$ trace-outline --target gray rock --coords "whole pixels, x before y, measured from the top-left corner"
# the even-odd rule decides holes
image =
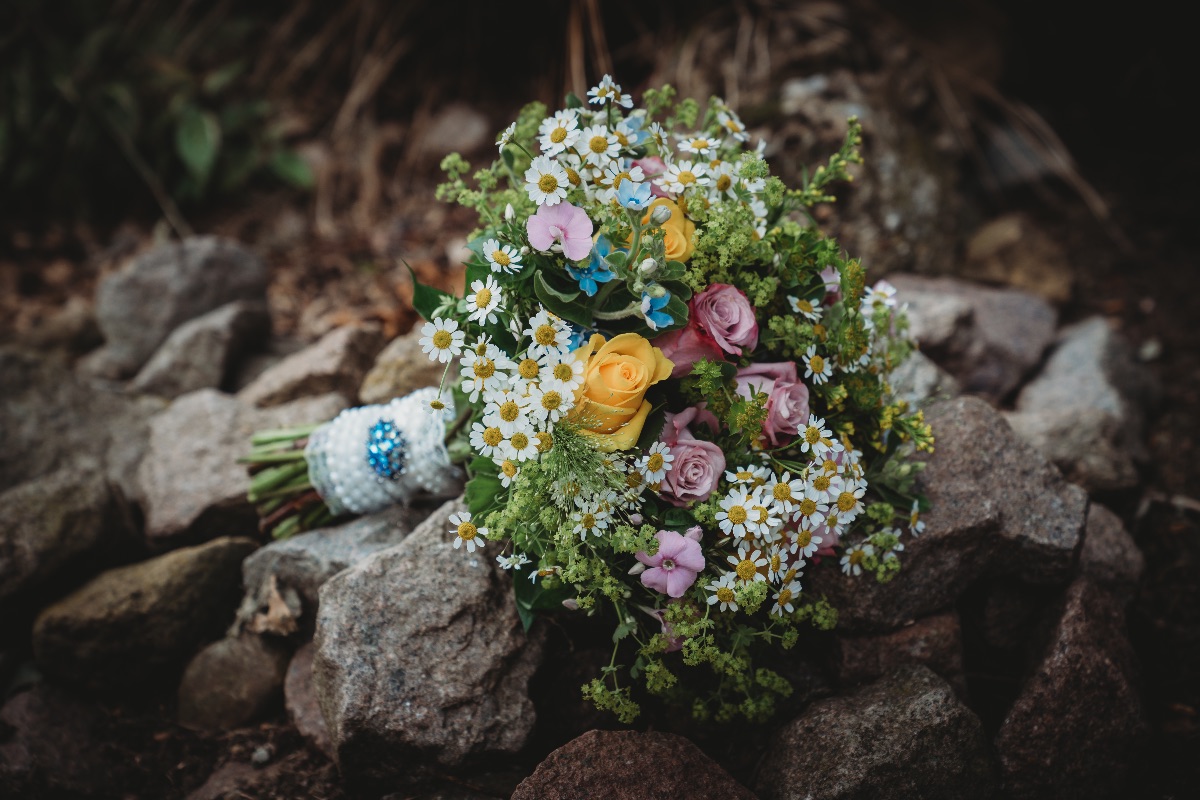
[[[992,797],[996,788],[995,769],[979,719],[957,699],[952,687],[924,666],[906,666],[852,695],[818,701],[778,732],[759,769],[755,788],[762,800],[795,800],[921,798]]]
[[[171,399],[202,388],[221,388],[228,378],[240,353],[244,350],[256,347],[265,340],[270,331],[270,320],[265,304],[237,301],[183,323],[173,331],[131,382],[131,389]]]
[[[320,705],[313,683],[312,669],[316,646],[310,642],[300,648],[293,657],[288,667],[284,687],[286,708],[289,718],[303,737],[318,750],[333,758],[334,753],[327,726],[321,712]]]
[[[933,405],[925,413],[936,437],[935,453],[929,457],[918,487],[929,499],[933,508],[925,515],[926,533],[906,543],[900,576],[888,583],[846,576],[835,568],[814,569],[806,589],[825,595],[839,611],[839,628],[850,632],[880,632],[895,629],[914,619],[951,607],[965,588],[984,574],[1008,577],[1033,585],[1067,583],[1073,574],[1088,502],[1086,492],[1064,480],[1060,473],[1031,448],[1018,439],[1000,415],[979,398],[963,397]]]
[[[384,343],[380,329],[374,326],[348,326],[335,329],[311,346],[289,356],[267,369],[238,393],[239,399],[248,404],[260,407],[274,406],[303,397],[336,392],[351,400],[355,398],[359,385]]]
[[[182,726],[202,731],[225,731],[242,727],[255,720],[278,704],[281,697],[290,651],[281,644],[253,634],[224,638],[209,645],[194,656],[183,673],[178,693],[178,719]]]
[[[77,376],[63,364],[43,356],[0,347],[0,477],[0,491],[90,458],[100,461],[110,483],[128,498],[136,495],[135,471],[149,437],[147,419],[165,405],[161,399],[125,395],[112,387]]]
[[[445,503],[400,544],[376,553],[331,579],[321,588],[313,677],[341,772],[369,782],[412,772],[417,762],[456,766],[480,756],[516,753],[524,746],[536,718],[526,686],[541,660],[542,636],[524,634],[512,596],[511,580],[486,552],[467,553],[453,548],[446,517],[464,507],[459,500]]]
[[[1145,558],[1132,537],[1126,530],[1120,519],[1110,510],[1096,503],[1091,503],[1087,518],[1085,539],[1080,555],[1080,573],[1099,585],[1120,591],[1128,597],[1136,590],[1145,568]]]
[[[250,408],[233,397],[209,388],[178,397],[168,408],[151,419],[148,449],[137,474],[145,518],[145,533],[152,546],[161,547],[179,541],[200,540],[227,533],[253,533],[257,526],[254,510],[246,499],[248,479],[245,467],[236,460],[248,451],[253,431],[327,421],[347,405],[342,395],[333,394],[301,400],[263,411]]]
[[[1053,303],[1065,303],[1071,299],[1074,272],[1060,239],[1031,216],[1020,212],[1007,214],[992,220],[980,227],[968,240],[964,261],[958,274],[969,279],[1010,286],[1031,292]]]
[[[108,378],[124,378],[136,372],[180,324],[231,302],[242,300],[265,303],[269,275],[265,263],[254,254],[232,241],[212,236],[199,236],[176,243],[160,245],[134,259],[129,266],[103,280],[97,291],[96,318],[105,339],[105,345],[81,362],[80,367],[89,373]]]
[[[232,617],[239,597],[241,560],[257,546],[249,539],[222,538],[197,547],[180,549],[143,562],[103,572],[81,588],[42,611],[33,627],[33,649],[39,668],[61,680],[97,689],[127,689],[169,675],[198,645],[217,637]]]
[[[44,583],[65,567],[88,556],[113,547],[125,539],[132,540],[131,524],[126,514],[122,514],[98,463],[90,457],[82,456],[78,462],[0,493],[0,601]]]
[[[932,670],[950,683],[961,698],[966,697],[966,684],[963,666],[962,634],[958,614],[951,611],[922,618],[894,632],[876,635],[838,635],[834,651],[834,670],[841,685],[853,685],[877,679],[906,664],[921,664]]]
[[[469,153],[491,143],[492,126],[488,118],[473,107],[462,103],[453,103],[440,110],[424,128],[416,144],[417,150],[423,154],[433,156],[443,156],[452,152]]]
[[[754,800],[754,795],[686,738],[667,732],[609,731],[591,730],[554,751],[512,792],[512,800],[575,800],[579,798],[606,798],[610,800],[675,800],[679,798],[728,798],[732,800]]]
[[[310,622],[315,619],[320,587],[337,573],[360,562],[368,556],[400,542],[423,520],[429,516],[430,509],[397,506],[375,514],[359,518],[338,526],[312,531],[262,547],[244,561],[242,568],[246,594],[239,616],[239,624],[252,626],[256,617],[269,611],[264,606],[275,591],[281,594],[291,590],[297,593]],[[275,581],[274,588],[267,586],[272,577]]]
[[[360,401],[365,404],[382,404],[420,388],[439,385],[445,365],[431,361],[419,345],[419,325],[409,333],[392,340],[376,358],[374,365],[364,378],[358,393]]]
[[[1029,439],[1087,487],[1100,490],[1127,488],[1138,483],[1133,461],[1146,458],[1145,433],[1146,409],[1154,401],[1155,387],[1145,368],[1135,362],[1128,344],[1105,319],[1096,316],[1062,330],[1055,348],[1039,375],[1023,388],[1015,403],[1023,431],[1028,431]]]
[[[888,279],[899,291],[898,300],[909,305],[913,332],[926,354],[957,378],[964,392],[982,396],[997,403],[1018,386],[1026,374],[1040,363],[1043,353],[1054,340],[1057,315],[1052,307],[1042,299],[1019,290],[990,288],[966,283],[950,278],[929,278],[910,275],[895,275]]]
[[[11,696],[0,710],[0,796],[14,798],[55,797],[77,797],[90,795],[98,785],[97,781],[111,773],[111,765],[106,765],[101,754],[102,743],[96,738],[97,716],[94,708],[45,683]]]
[[[938,400],[951,399],[960,393],[958,382],[949,373],[942,369],[922,352],[916,351],[887,377],[896,397],[906,401],[912,408],[922,408]]]
[[[1004,787],[1012,798],[1057,797],[1101,798],[1130,796],[1126,782],[1147,731],[1142,703],[1135,686],[1134,654],[1125,634],[1125,618],[1120,601],[1083,577],[1068,588],[1063,611],[1039,666],[1026,682],[998,732],[995,743],[1000,758]]]

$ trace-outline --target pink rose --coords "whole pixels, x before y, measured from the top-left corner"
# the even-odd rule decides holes
[[[674,598],[681,597],[695,581],[697,576],[706,566],[699,542],[674,531],[660,530],[655,534],[659,544],[656,554],[652,556],[643,551],[636,553],[636,560],[649,567],[641,573],[641,581],[646,587]]]
[[[713,284],[691,299],[689,321],[694,319],[699,328],[713,338],[719,347],[727,353],[742,355],[744,346],[753,350],[758,341],[758,326],[753,307],[743,292],[728,284]]]
[[[632,162],[632,166],[641,167],[645,177],[646,181],[650,183],[652,196],[668,198],[671,197],[653,179],[662,175],[666,170],[666,164],[662,159],[656,156],[649,156],[641,159],[637,159]]]
[[[779,446],[785,437],[794,437],[809,418],[809,390],[799,379],[794,361],[754,364],[738,370],[735,378],[738,394],[748,398],[754,393],[764,393],[768,395],[767,404],[768,415],[763,425],[763,431],[772,446]]]
[[[568,203],[559,203],[552,206],[546,205],[539,206],[537,213],[527,219],[527,231],[531,245],[539,251],[549,251],[556,243],[560,243],[563,252],[570,261],[577,261],[588,257],[592,248],[593,223],[584,210]]]
[[[697,327],[694,318],[690,318],[687,326],[654,339],[652,344],[660,348],[664,356],[674,364],[671,377],[677,379],[691,374],[695,362],[702,359],[713,361],[723,361],[724,353],[713,338]]]
[[[661,439],[669,448],[674,460],[660,487],[660,495],[667,502],[679,507],[706,500],[716,488],[726,466],[725,457],[720,447],[713,443],[695,438],[688,426],[693,422],[706,424],[715,432],[719,425],[713,413],[697,407],[692,407],[678,414],[667,414]]]

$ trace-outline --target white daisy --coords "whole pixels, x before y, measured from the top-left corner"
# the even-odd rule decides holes
[[[717,122],[727,133],[730,136],[739,142],[745,142],[748,137],[745,126],[735,113],[731,110],[726,109],[718,113]]]
[[[733,572],[740,581],[744,583],[766,581],[765,570],[769,565],[769,560],[762,554],[760,550],[747,543],[742,543],[739,547],[737,554],[728,556],[727,561],[734,567]]]
[[[792,311],[803,316],[810,321],[819,321],[822,310],[819,303],[815,303],[806,299],[789,296],[788,300],[791,307]]]
[[[683,161],[668,165],[666,171],[655,182],[666,191],[677,195],[695,186],[706,186],[710,184],[707,165],[701,162]]]
[[[721,161],[711,166],[709,170],[711,181],[709,192],[709,198],[713,203],[723,199],[737,199],[737,190],[740,184],[733,164],[727,161]]]
[[[547,155],[556,155],[569,148],[574,146],[580,135],[577,116],[572,110],[560,110],[555,113],[553,117],[546,118],[539,127],[539,142],[542,152]]]
[[[532,340],[529,348],[530,353],[536,357],[557,353],[564,354],[570,351],[570,330],[568,325],[561,319],[552,315],[543,308],[532,317],[522,335],[528,337]]]
[[[865,483],[849,483],[838,496],[834,504],[838,514],[839,522],[844,525],[848,525],[865,509],[861,499],[867,487]]]
[[[736,577],[734,573],[730,572],[723,575],[718,579],[708,583],[705,590],[711,593],[707,601],[709,606],[720,603],[720,611],[724,612],[728,610],[737,611],[738,607],[734,589]]]
[[[638,460],[636,467],[642,474],[647,483],[657,483],[665,479],[666,473],[670,471],[675,457],[670,451],[669,446],[662,442],[657,442],[651,446],[649,451]]]
[[[802,452],[811,453],[814,458],[820,458],[833,449],[832,432],[825,428],[825,421],[810,413],[809,420],[800,432],[800,444]]]
[[[817,494],[816,498],[818,502],[832,503],[841,492],[845,482],[836,472],[832,473],[822,471],[810,475],[809,487]]]
[[[555,383],[533,385],[529,390],[530,412],[533,417],[541,422],[552,424],[557,422],[574,407],[574,393],[563,392],[561,388]]]
[[[495,143],[501,153],[504,148],[514,140],[516,132],[516,123],[513,122],[499,134]]]
[[[591,103],[602,105],[609,102],[628,108],[632,107],[632,97],[622,92],[621,87],[613,81],[610,75],[605,74],[599,84],[588,91],[587,95]]]
[[[860,576],[863,572],[862,563],[866,557],[874,555],[875,551],[874,547],[868,543],[861,543],[848,547],[841,559],[840,564],[843,572],[848,575]]]
[[[468,552],[473,552],[484,545],[483,539],[487,536],[488,531],[486,527],[477,527],[473,521],[470,511],[465,511],[450,515],[449,520],[452,526],[450,532],[456,534],[453,546],[456,550],[465,545]]]
[[[652,122],[648,128],[648,134],[654,142],[660,154],[667,154],[667,132],[660,122]]]
[[[483,255],[493,272],[515,273],[522,269],[521,254],[517,248],[511,245],[503,245],[496,239],[492,238],[484,242],[481,249]]]
[[[529,420],[530,402],[529,398],[512,391],[490,392],[485,395],[485,403],[482,421],[486,426],[499,428],[505,437],[510,437],[517,431],[528,431],[530,427]]]
[[[599,537],[608,526],[609,512],[592,503],[581,503],[580,509],[572,513],[570,519],[576,523],[572,532],[579,534],[581,539],[585,539],[589,533]]]
[[[470,290],[465,299],[468,312],[468,319],[482,324],[487,323],[495,323],[497,319],[496,311],[502,308],[503,300],[503,290],[497,285],[493,276],[488,275],[485,280],[477,280],[472,282]]]
[[[779,478],[772,476],[772,481],[766,486],[766,492],[780,515],[789,515],[794,512],[803,496],[806,488],[804,481],[798,477],[792,478],[790,472],[786,472]]]
[[[781,537],[780,529],[783,524],[770,499],[757,492],[753,497],[753,503],[750,509],[750,524],[747,525],[748,531],[758,537],[762,542],[771,543],[778,541]]]
[[[801,585],[795,580],[780,588],[773,596],[775,602],[771,609],[771,614],[781,616],[785,613],[792,613],[794,610],[793,601],[797,598],[801,591]]]
[[[620,148],[618,137],[603,125],[594,125],[582,131],[576,149],[587,163],[595,167],[602,168],[619,156]]]
[[[789,540],[789,549],[799,557],[803,559],[808,559],[816,552],[819,546],[823,542],[824,537],[802,526]]]
[[[760,465],[747,465],[738,467],[736,471],[726,471],[724,478],[731,483],[744,485],[757,488],[766,485],[774,476],[767,467]]]
[[[458,320],[440,318],[424,324],[421,331],[423,337],[418,340],[424,352],[429,355],[430,359],[442,363],[448,363],[451,359],[461,354],[465,340],[465,332],[458,330]]]
[[[767,577],[770,582],[778,582],[787,572],[789,568],[788,557],[788,551],[783,547],[776,545],[769,549],[768,556]]]
[[[919,501],[914,500],[911,509],[909,523],[909,531],[912,536],[917,536],[924,532],[926,525],[924,521],[920,520],[920,516]]]
[[[572,393],[582,384],[584,365],[582,360],[556,350],[541,357],[538,361],[539,367],[539,380],[544,383],[552,381],[556,383],[563,389]]]
[[[525,188],[531,200],[540,205],[554,206],[565,199],[570,182],[566,172],[561,165],[548,156],[539,156],[533,159],[524,176],[526,181]]]
[[[506,556],[497,556],[496,560],[499,566],[504,570],[508,570],[521,567],[531,562],[523,553],[514,553]]]
[[[537,441],[528,429],[516,428],[502,446],[502,451],[509,460],[514,460],[519,463],[537,457]]]
[[[824,501],[825,495],[810,486],[806,486],[804,495],[799,501],[793,516],[794,520],[801,523],[802,527],[815,526],[825,517],[829,510],[829,506]]]
[[[520,473],[520,467],[510,459],[504,458],[497,464],[499,471],[499,476],[501,483],[504,488],[508,488]]]
[[[754,525],[750,518],[750,509],[753,504],[751,494],[740,488],[734,488],[719,502],[720,508],[715,517],[722,531],[733,536],[741,537],[746,535],[748,523]]]
[[[683,152],[691,154],[707,159],[711,159],[715,156],[717,148],[721,142],[704,134],[695,134],[675,137],[679,143],[678,149]]]
[[[491,457],[500,453],[504,440],[504,434],[498,426],[490,426],[476,421],[472,426],[469,441],[474,451],[485,457]]]
[[[446,405],[440,394],[431,400],[425,405],[423,410],[428,414],[432,416],[436,419],[440,419],[446,408]]]
[[[465,351],[460,362],[462,377],[460,388],[468,395],[471,402],[476,402],[482,392],[502,390],[508,379],[504,371],[513,367],[512,363],[502,351],[493,346],[489,349],[485,349],[483,356],[473,349]]]

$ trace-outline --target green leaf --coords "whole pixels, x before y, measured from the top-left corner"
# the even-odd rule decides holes
[[[536,612],[561,609],[563,601],[574,595],[570,587],[561,585],[549,588],[542,586],[541,581],[535,578],[532,582],[529,578],[530,571],[537,568],[531,565],[524,570],[513,570],[514,594],[519,616],[527,633],[536,618]]]
[[[448,300],[453,301],[453,296],[441,290],[422,284],[417,278],[414,271],[408,266],[409,271],[413,284],[413,298],[412,303],[414,308],[422,317],[428,321],[433,319],[433,314],[438,307]]]
[[[592,325],[591,310],[586,305],[577,302],[581,292],[566,292],[553,288],[548,282],[542,272],[537,272],[534,278],[534,292],[540,302],[553,313],[574,323],[588,327]]]
[[[201,185],[206,183],[215,164],[221,141],[221,128],[215,115],[189,106],[184,112],[179,121],[176,131],[175,141],[177,153],[196,182]]]
[[[496,475],[477,474],[465,485],[465,502],[472,515],[480,514],[497,504],[498,499],[505,491]]]
[[[663,527],[669,529],[679,532],[683,532],[697,524],[695,517],[685,509],[681,508],[670,508],[665,513],[663,517]]]
[[[566,107],[569,109],[583,108],[585,104],[575,93],[569,92],[566,96]]]
[[[244,71],[246,64],[245,60],[240,59],[210,72],[204,77],[201,86],[203,93],[210,95],[216,95],[229,86]]]
[[[299,188],[310,189],[314,184],[314,176],[308,164],[293,149],[281,147],[272,156],[269,163],[269,167],[275,175],[294,186]]]

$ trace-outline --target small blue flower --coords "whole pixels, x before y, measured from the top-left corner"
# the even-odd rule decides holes
[[[648,292],[643,292],[641,300],[641,312],[651,330],[655,330],[670,325],[673,321],[671,316],[661,310],[667,305],[671,297],[670,292],[666,292],[659,298],[652,297]]]
[[[632,113],[624,120],[617,124],[617,130],[626,138],[629,147],[635,147],[648,139],[648,133],[642,129],[646,120],[644,111],[641,111]]]
[[[566,321],[570,334],[567,344],[570,350],[575,350],[584,345],[597,330],[591,328],[587,328],[572,322]]]
[[[578,282],[581,289],[590,297],[595,295],[598,290],[598,284],[606,283],[614,279],[616,275],[610,271],[605,258],[611,251],[611,243],[603,236],[599,236],[596,241],[590,254],[588,264],[583,267],[569,263],[566,267],[568,274]]]
[[[621,180],[620,185],[617,190],[617,197],[619,202],[623,207],[633,210],[643,210],[651,203],[651,187],[649,182],[636,183],[629,179]]]

